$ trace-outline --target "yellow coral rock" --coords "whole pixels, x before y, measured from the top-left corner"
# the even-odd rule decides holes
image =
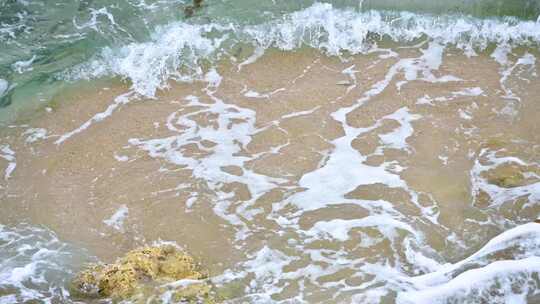
[[[77,275],[73,282],[76,290],[84,296],[89,297],[108,297],[121,300],[145,297],[149,294],[163,292],[163,288],[155,287],[166,285],[168,290],[175,286],[173,294],[176,300],[183,299],[188,302],[195,303],[201,302],[210,303],[214,301],[209,300],[210,286],[204,280],[207,276],[200,271],[196,262],[189,256],[172,246],[158,246],[154,247],[145,247],[133,250],[112,264],[105,264],[91,265]],[[196,283],[190,284],[170,284],[180,280]]]
[[[502,165],[487,172],[488,182],[497,186],[505,188],[511,188],[521,186],[527,183],[527,181],[525,177],[521,171],[523,169],[518,166],[510,165]]]

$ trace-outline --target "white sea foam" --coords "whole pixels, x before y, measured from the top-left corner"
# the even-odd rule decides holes
[[[55,141],[55,144],[59,145],[73,136],[83,131],[89,127],[94,123],[99,122],[108,117],[118,108],[122,105],[129,103],[132,99],[129,98],[133,95],[132,91],[124,94],[117,96],[111,104],[102,112],[96,114],[77,128],[62,135]]]
[[[99,9],[89,8],[90,16],[89,20],[80,24],[74,17],[72,22],[75,28],[79,31],[83,31],[86,29],[91,29],[97,32],[103,33],[103,26],[108,30],[112,29],[114,31],[121,31],[129,36],[131,36],[129,32],[120,27],[116,22],[113,14],[108,11],[107,7],[103,7]],[[109,23],[101,21],[103,20],[109,21],[107,22]],[[105,18],[99,18],[103,16]]]
[[[344,51],[352,53],[365,53],[377,47],[371,37],[377,36],[399,41],[408,42],[424,37],[435,42],[425,54],[424,59],[428,68],[432,69],[440,63],[440,54],[446,45],[451,44],[469,53],[474,49],[484,50],[491,42],[510,49],[514,46],[537,44],[540,40],[540,24],[532,21],[520,21],[512,19],[479,19],[463,16],[436,16],[422,15],[406,12],[397,13],[373,11],[365,12],[334,8],[329,3],[316,3],[306,9],[286,15],[280,19],[257,25],[242,26],[235,24],[210,24],[198,25],[181,22],[172,23],[157,29],[150,41],[143,43],[134,43],[115,49],[106,48],[95,59],[74,69],[64,76],[69,79],[90,78],[106,76],[117,76],[131,81],[133,90],[139,94],[152,97],[158,89],[166,88],[168,80],[192,81],[203,76],[201,62],[207,60],[211,61],[220,57],[226,40],[252,44],[255,48],[254,54],[239,64],[239,68],[253,62],[263,54],[265,49],[275,47],[284,50],[293,50],[305,45],[322,50],[331,55],[340,55]],[[507,51],[497,47],[493,57],[501,62],[505,60]]]
[[[274,90],[270,92],[264,93],[260,93],[256,91],[252,90],[248,90],[246,87],[246,91],[244,94],[245,97],[252,98],[263,98],[267,99],[273,96],[273,95],[285,90],[285,88],[281,88]]]
[[[114,154],[113,156],[117,161],[121,162],[125,162],[129,160],[129,157],[124,155],[120,155]]]
[[[344,250],[320,249],[308,249],[322,240],[338,244],[361,238],[360,246],[369,248],[387,241],[393,252],[405,252],[404,257],[384,257],[396,264],[388,272],[399,273],[400,265],[408,263],[415,265],[415,271],[435,271],[441,267],[440,256],[426,245],[423,229],[419,229],[417,221],[401,213],[392,202],[350,199],[346,195],[360,186],[378,184],[390,188],[402,189],[409,194],[412,204],[406,208],[414,208],[425,217],[422,221],[434,229],[438,229],[436,206],[422,205],[418,203],[418,196],[399,175],[401,168],[397,162],[386,162],[378,166],[365,164],[367,157],[352,147],[352,141],[381,127],[385,120],[396,120],[400,125],[380,139],[389,147],[408,150],[407,140],[414,132],[411,123],[422,116],[411,113],[409,108],[403,107],[381,118],[370,126],[359,128],[351,126],[347,121],[347,115],[384,91],[402,73],[407,81],[424,81],[428,82],[453,81],[453,77],[433,76],[440,65],[442,53],[435,44],[432,51],[426,51],[420,58],[404,58],[395,63],[383,78],[365,91],[361,98],[350,106],[339,109],[330,115],[343,127],[345,135],[332,141],[333,148],[328,151],[324,159],[316,169],[303,175],[298,182],[299,188],[281,202],[273,204],[271,218],[281,227],[280,234],[290,228],[297,233],[294,239],[289,239],[289,243],[294,249],[294,253],[286,255],[268,245],[262,249],[266,255],[274,257],[269,260],[263,259],[257,254],[247,255],[248,262],[243,263],[234,270],[227,273],[228,278],[250,278],[248,301],[271,301],[273,295],[282,292],[288,279],[301,285],[310,284],[324,288],[326,292],[341,293],[364,288],[351,286],[345,281],[321,283],[318,279],[345,271],[355,271],[360,278],[366,270],[365,257],[351,256]],[[299,227],[299,221],[305,213],[342,204],[347,205],[355,204],[370,214],[361,218],[320,220],[304,230]],[[268,263],[272,263],[272,273],[279,273],[281,280],[275,280],[271,277],[264,280],[257,279],[257,271]],[[289,266],[292,260],[309,252],[311,264],[292,270]],[[388,293],[388,281],[386,275],[368,284],[382,284],[386,290],[373,297],[373,303],[379,303],[381,295]],[[292,116],[311,114],[315,109],[284,115],[282,119]],[[367,236],[366,230],[377,231],[376,236]],[[295,298],[304,299],[301,290]],[[225,204],[219,210],[224,210],[231,204]],[[354,166],[354,170],[343,170]],[[295,211],[286,212],[290,208]]]
[[[127,218],[129,211],[128,207],[125,205],[121,205],[113,215],[109,218],[103,221],[105,224],[119,231],[123,231],[124,227],[123,227],[125,219]]]
[[[349,239],[349,231],[354,228],[367,227],[376,227],[383,235],[389,239],[392,239],[398,235],[396,229],[403,230],[416,235],[414,228],[403,222],[393,219],[387,214],[382,215],[373,215],[365,217],[361,219],[348,220],[336,219],[329,221],[319,221],[313,226],[307,234],[312,236],[327,235],[339,241],[345,241]]]
[[[472,120],[473,117],[467,112],[461,109],[458,110],[459,116],[463,119],[468,120]]]
[[[504,93],[503,97],[510,100],[521,101],[520,97],[516,95],[513,91],[507,84],[508,79],[517,68],[521,66],[529,66],[533,69],[535,65],[536,59],[531,53],[527,53],[520,58],[513,64],[507,59],[506,55],[495,55],[503,51],[496,51],[504,48],[499,45],[495,51],[494,51],[494,56],[501,66],[500,72],[501,76],[500,81],[500,85]],[[504,49],[504,52],[510,52],[509,46]]]
[[[4,179],[7,180],[11,176],[17,165],[16,160],[15,152],[10,148],[10,145],[3,145],[1,146],[0,147],[0,158],[2,158],[8,162],[5,170],[4,171]]]
[[[33,70],[32,66],[33,62],[38,58],[35,55],[30,58],[31,59],[18,61],[12,64],[12,69],[16,71],[17,73],[21,74],[25,72],[31,71]]]
[[[434,106],[438,103],[442,103],[454,100],[454,99],[466,97],[471,97],[484,96],[485,94],[483,89],[479,87],[472,87],[468,88],[465,88],[458,91],[451,92],[450,95],[434,97],[430,97],[429,95],[425,95],[417,99],[416,104],[419,105],[426,104]]]
[[[0,79],[0,97],[1,97],[6,93],[9,88],[9,85],[8,81],[1,78]]]
[[[451,302],[468,303],[478,303],[482,299],[489,298],[491,303],[510,303],[515,304],[524,303],[532,303],[527,300],[527,296],[537,295],[538,282],[535,278],[540,271],[540,257],[527,257],[521,260],[501,261],[497,261],[478,269],[473,269],[461,274],[454,279],[444,284],[422,290],[400,294],[396,302],[401,304],[408,303],[447,303]]]
[[[436,215],[432,208],[422,207],[416,200],[417,194],[410,189],[393,168],[397,168],[395,163],[386,162],[378,166],[366,165],[367,155],[363,155],[352,147],[352,141],[364,134],[371,132],[382,125],[382,119],[368,127],[358,128],[350,126],[347,122],[347,115],[384,91],[400,73],[404,74],[406,80],[401,82],[401,86],[410,81],[417,80],[429,82],[440,82],[455,81],[455,77],[447,76],[435,77],[432,71],[438,69],[441,63],[442,52],[440,44],[432,43],[419,58],[407,58],[401,59],[390,67],[384,78],[365,91],[361,98],[350,107],[342,108],[330,115],[341,124],[346,135],[331,141],[335,148],[330,152],[324,166],[302,176],[298,185],[307,190],[292,195],[287,201],[304,210],[310,210],[319,209],[334,204],[346,203],[345,195],[361,185],[383,184],[391,188],[402,188],[409,192],[414,202],[431,221],[436,222]],[[382,135],[381,140],[389,146],[407,149],[406,140],[413,132],[410,122],[419,119],[419,115],[409,113],[407,108],[403,108],[383,118],[397,120],[401,127],[386,135]],[[355,166],[356,170],[345,171],[341,168]],[[406,137],[401,138],[395,137],[398,133]]]
[[[258,59],[264,55],[265,51],[266,50],[262,47],[260,46],[256,48],[251,56],[239,64],[238,65],[238,71],[240,71],[243,66],[248,65],[257,61],[257,59]]]
[[[531,202],[540,201],[540,176],[538,176],[532,170],[531,175],[532,179],[522,185],[518,185],[507,188],[490,182],[484,174],[491,170],[493,170],[502,165],[516,165],[523,169],[522,174],[527,175],[528,169],[533,170],[532,168],[539,168],[540,164],[533,162],[526,162],[515,156],[498,156],[496,151],[485,149],[481,149],[470,172],[470,177],[472,185],[471,192],[474,201],[476,201],[481,191],[487,194],[490,199],[489,204],[494,207],[499,206],[508,201],[514,199],[521,197],[527,197]]]
[[[454,92],[451,94],[455,97],[460,96],[468,96],[472,97],[484,95],[484,92],[482,88],[478,87],[473,87],[471,88],[466,88],[462,90]]]
[[[34,227],[24,224],[20,224],[14,227],[0,226],[0,289],[3,293],[0,297],[0,303],[26,303],[30,302],[51,303],[70,303],[69,297],[70,293],[66,288],[69,278],[74,274],[73,270],[80,266],[87,258],[84,252],[76,250],[67,244],[62,242],[50,231],[44,228]]]
[[[33,143],[39,140],[48,138],[47,137],[47,130],[43,128],[28,128],[28,129],[24,131],[22,135],[26,137],[25,142],[28,143]]]
[[[420,58],[401,60],[388,75],[387,81],[402,71],[406,81],[418,79],[435,82],[459,81],[457,77],[451,75],[435,76],[431,71],[439,68],[445,47],[450,44],[469,52],[474,49],[484,50],[491,43],[498,43],[492,56],[502,64],[507,60],[506,54],[515,46],[540,43],[540,24],[530,21],[487,19],[478,19],[462,16],[436,17],[405,12],[397,13],[372,11],[364,12],[333,8],[331,4],[316,3],[306,9],[286,15],[279,19],[258,25],[241,26],[233,23],[223,24],[212,23],[202,25],[178,22],[159,27],[154,33],[150,41],[142,43],[133,43],[116,48],[106,48],[92,60],[76,67],[63,75],[67,79],[88,79],[107,76],[117,76],[130,82],[133,94],[114,101],[106,111],[98,114],[78,128],[61,136],[55,143],[59,144],[109,115],[121,104],[127,103],[130,99],[142,97],[154,97],[157,90],[168,88],[168,80],[187,81],[202,80],[206,74],[202,67],[204,62],[213,62],[222,57],[228,42],[252,44],[256,49],[251,56],[239,64],[239,68],[256,60],[270,47],[286,50],[296,49],[305,45],[322,50],[330,55],[341,55],[344,51],[352,53],[366,53],[379,49],[371,37],[376,36],[406,42],[425,37],[431,42]],[[95,17],[99,15],[107,16],[111,24],[116,24],[106,9],[92,10],[92,21],[83,27],[96,27]],[[257,98],[270,96],[249,90],[245,96]],[[530,64],[525,59],[515,64]],[[400,88],[405,82],[398,82],[396,87]],[[348,91],[352,90],[356,85],[350,85]],[[429,103],[426,98],[419,103]],[[506,96],[514,96],[508,91]]]
[[[209,85],[202,91],[204,98],[192,95],[179,102],[179,109],[169,115],[164,124],[172,134],[163,138],[131,138],[129,145],[191,172],[195,187],[207,187],[214,195],[210,200],[212,211],[236,229],[235,245],[244,251],[244,241],[262,229],[258,222],[264,210],[256,205],[258,199],[278,187],[288,190],[282,201],[273,204],[266,219],[279,227],[254,248],[245,252],[244,260],[213,280],[218,283],[239,279],[246,280],[246,298],[252,302],[271,302],[295,283],[299,290],[292,300],[304,301],[306,285],[331,294],[358,293],[354,298],[360,303],[380,303],[382,297],[394,292],[404,304],[415,297],[447,300],[464,294],[462,280],[480,274],[477,289],[484,290],[503,276],[498,270],[502,264],[512,268],[507,277],[518,276],[517,282],[526,282],[531,275],[521,266],[525,262],[538,262],[523,252],[536,249],[503,239],[527,240],[530,234],[502,234],[471,257],[453,264],[430,247],[424,235],[425,231],[448,239],[447,246],[458,246],[463,241],[439,224],[437,206],[434,200],[419,202],[419,193],[410,188],[400,174],[405,166],[396,161],[386,161],[379,165],[367,165],[368,157],[390,148],[415,153],[406,141],[414,135],[413,122],[423,117],[404,105],[366,127],[358,128],[348,123],[347,116],[375,98],[392,85],[399,90],[412,81],[439,82],[462,81],[458,77],[440,72],[447,45],[451,44],[471,55],[493,43],[499,44],[492,57],[506,69],[514,66],[508,56],[514,46],[537,44],[540,40],[540,24],[524,21],[425,16],[409,13],[358,12],[333,8],[330,4],[318,4],[264,24],[245,26],[226,24],[199,25],[179,22],[161,27],[147,43],[132,43],[116,49],[106,49],[90,62],[79,67],[66,76],[71,79],[118,76],[131,82],[132,91],[78,128],[61,136],[56,143],[61,143],[111,114],[131,98],[155,96],[157,90],[167,88],[168,81],[204,81]],[[287,176],[275,178],[257,172],[247,163],[288,146],[288,142],[253,156],[246,155],[246,148],[254,135],[269,126],[257,127],[255,111],[229,102],[215,94],[223,80],[215,68],[201,68],[227,54],[228,41],[252,44],[256,51],[238,64],[238,69],[254,62],[269,48],[292,50],[307,45],[332,55],[381,51],[376,44],[377,36],[405,42],[425,40],[416,46],[421,52],[420,56],[403,59],[389,49],[377,60],[394,59],[385,76],[367,89],[357,101],[332,113],[331,117],[343,128],[344,136],[331,140],[322,160],[314,170],[303,175],[295,186]],[[527,195],[538,201],[538,183],[510,189],[490,188],[481,173],[494,168],[501,159],[486,152],[479,156],[471,173],[474,191],[485,190],[490,195],[503,197],[493,201],[496,206],[506,198]],[[303,216],[318,209],[331,208],[341,204],[362,208],[369,214],[359,218],[324,218],[301,229],[299,223]],[[374,201],[353,199],[347,196],[359,186],[377,185],[406,192],[407,202]],[[486,95],[481,87],[468,87],[437,97],[424,96],[416,103],[437,106],[437,102]],[[354,140],[374,133],[384,145],[369,155],[364,155],[351,146]],[[191,209],[199,196],[189,185],[182,185],[164,190],[187,195],[186,208]],[[250,197],[239,203],[225,186],[232,183],[245,184]],[[356,89],[358,68],[353,64],[341,71],[347,78],[347,94]],[[343,243],[359,238],[359,250],[371,250],[365,258],[344,250]],[[282,90],[261,92],[245,87],[241,94],[251,99],[268,98]],[[119,209],[106,223],[118,229],[128,212]],[[280,120],[314,113],[321,107],[286,114],[271,124],[278,127]],[[386,134],[375,134],[387,119],[395,121],[400,125]],[[512,250],[514,261],[495,261],[491,255]],[[326,282],[324,276],[337,275],[341,270],[352,273],[348,279]],[[532,56],[525,56],[514,64],[521,66],[532,66]],[[231,174],[221,169],[227,166],[241,167],[241,174]],[[205,153],[195,156],[185,151],[189,144]],[[286,250],[274,247],[275,238],[290,245]],[[210,117],[208,126],[196,120],[201,114]],[[307,256],[310,264],[299,266],[294,262]],[[370,247],[377,246],[391,253],[384,255]],[[327,248],[319,248],[321,239],[332,244]],[[355,286],[347,280],[361,279],[363,283]],[[309,65],[293,84],[310,70]],[[460,112],[461,117],[468,120],[468,113]],[[505,290],[507,297],[519,297]],[[212,146],[202,145],[203,141],[212,142]],[[400,209],[405,207],[413,216]]]
[[[386,147],[391,148],[403,150],[410,152],[410,149],[406,141],[413,134],[414,130],[410,122],[417,120],[421,118],[421,116],[417,114],[413,114],[409,113],[409,109],[405,107],[406,108],[402,108],[390,115],[383,117],[383,119],[391,119],[397,121],[401,126],[388,133],[382,134],[379,135],[380,140]]]
[[[471,303],[477,303],[482,298],[489,297],[492,302],[517,303],[527,303],[526,296],[536,294],[539,283],[537,278],[540,271],[540,225],[535,223],[531,223],[516,227],[501,234],[492,239],[478,251],[464,260],[454,264],[446,264],[437,271],[420,276],[411,278],[409,282],[413,284],[413,290],[402,292],[398,295],[397,303],[446,303],[450,302]],[[496,260],[504,257],[508,260]],[[494,294],[492,290],[498,290]]]
[[[127,79],[132,83],[132,87],[135,92],[143,96],[152,97],[158,89],[167,88],[166,82],[171,78],[178,80],[191,80],[202,77],[204,73],[199,65],[199,61],[213,54],[220,46],[225,37],[221,37],[213,39],[205,36],[212,31],[227,29],[217,25],[196,26],[185,23],[175,23],[168,26],[159,28],[153,36],[151,41],[144,43],[133,43],[117,49],[104,49],[98,58],[77,68],[66,76],[70,78],[92,78],[112,75]]]
[[[250,274],[254,275],[254,279],[248,288],[252,289],[252,293],[262,292],[269,294],[280,292],[283,289],[276,284],[283,278],[283,267],[291,263],[294,259],[277,250],[265,246],[259,250],[251,259],[244,263],[245,271]]]
[[[130,144],[148,152],[151,157],[163,158],[176,165],[192,170],[193,177],[205,182],[214,191],[218,194],[213,210],[220,216],[238,228],[237,238],[242,239],[246,237],[249,230],[239,214],[248,219],[252,216],[249,208],[258,198],[286,180],[265,176],[245,167],[244,164],[249,158],[237,155],[251,140],[251,134],[256,133],[255,122],[255,112],[249,109],[243,108],[233,104],[229,104],[213,95],[214,90],[220,85],[221,76],[213,69],[203,77],[208,84],[206,92],[214,103],[203,103],[195,96],[188,96],[179,111],[172,113],[167,119],[166,127],[176,134],[167,138],[145,139],[133,138],[129,140]],[[231,183],[236,182],[246,184],[252,198],[232,213],[230,212],[232,194],[220,191],[223,183]],[[194,119],[201,113],[210,113],[217,116],[215,122],[217,126],[201,126]],[[188,155],[184,150],[184,145],[194,144],[203,151],[208,152],[208,155],[200,158]],[[235,166],[244,168],[241,175],[236,175],[225,172],[220,168],[228,166]],[[202,139],[214,143],[214,147],[206,147],[201,144]],[[192,112],[184,113],[184,108],[198,108],[199,110]]]

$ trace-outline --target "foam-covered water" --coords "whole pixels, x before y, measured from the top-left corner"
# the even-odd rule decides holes
[[[334,4],[303,1],[292,4],[287,1],[275,1],[253,5],[246,3],[231,4],[226,1],[210,1],[192,18],[185,18],[184,9],[189,3],[179,0],[155,1],[59,1],[46,10],[40,3],[2,1],[0,39],[5,53],[0,58],[0,102],[11,110],[4,110],[3,121],[10,120],[9,113],[18,112],[25,108],[33,108],[52,98],[62,84],[62,80],[111,76],[118,76],[129,80],[137,93],[152,97],[158,89],[165,88],[168,79],[188,81],[201,76],[204,65],[223,57],[238,56],[253,60],[269,47],[291,50],[306,46],[317,48],[331,55],[366,52],[373,48],[381,39],[408,42],[426,38],[435,39],[444,44],[453,44],[471,54],[484,49],[491,43],[509,45],[538,44],[540,30],[536,19],[528,15],[540,11],[536,2],[523,0],[520,7],[530,7],[522,13],[511,9],[504,10],[506,4],[485,0],[485,7],[496,7],[495,11],[486,9],[487,18],[481,19],[468,15],[476,11],[468,6],[478,6],[482,0],[465,4],[459,3],[443,9],[450,13],[442,15],[424,15],[419,13],[430,5],[419,3],[385,3],[345,1]],[[388,10],[392,8],[402,10],[408,7],[413,13]],[[508,14],[529,19],[504,17]],[[242,50],[247,45],[255,50]]]
[[[331,56],[349,56],[346,54],[365,54],[377,50],[379,44],[388,39],[406,44],[415,41],[432,41],[433,48],[427,49],[426,56],[416,60],[424,60],[425,66],[416,65],[414,61],[403,61],[401,66],[396,66],[395,71],[408,69],[407,80],[415,79],[420,71],[427,77],[434,77],[424,73],[440,65],[440,53],[446,45],[460,49],[468,56],[473,56],[493,45],[498,45],[493,54],[500,63],[511,49],[518,46],[537,46],[540,41],[540,23],[509,18],[505,19],[479,19],[463,16],[431,16],[405,12],[399,13],[372,11],[361,13],[348,9],[336,9],[330,4],[317,3],[305,9],[259,25],[241,25],[231,21],[227,23],[191,24],[183,21],[161,26],[152,34],[149,42],[133,43],[119,47],[107,47],[88,61],[67,70],[59,76],[67,80],[91,79],[115,76],[130,82],[133,94],[117,98],[106,111],[92,118],[84,126],[100,120],[112,113],[117,106],[140,96],[153,98],[158,90],[167,88],[169,81],[190,82],[204,78],[205,66],[224,58],[235,61],[236,57],[231,54],[243,49],[237,45],[247,44],[253,47],[253,52],[239,67],[255,60],[263,54],[265,49],[274,48],[290,51],[306,47],[316,48]],[[61,142],[71,135],[67,134],[57,141]]]
[[[90,260],[85,252],[59,240],[53,232],[45,228],[33,226],[26,224],[20,224],[13,227],[0,225],[0,303],[72,303],[68,288],[69,280],[83,263]]]
[[[240,43],[251,45],[255,48],[253,54],[258,57],[263,49],[274,48],[285,50],[295,50],[306,46],[322,50],[327,54],[336,56],[350,54],[366,53],[376,48],[382,38],[403,43],[425,40],[432,40],[442,45],[451,45],[460,49],[472,56],[477,52],[485,50],[492,43],[500,46],[537,45],[540,41],[540,26],[538,22],[515,19],[480,19],[464,16],[437,16],[423,15],[407,12],[388,12],[370,11],[361,13],[348,9],[336,9],[329,3],[317,3],[305,9],[262,24],[254,25],[242,25],[232,21],[228,23],[194,24],[178,22],[159,27],[152,36],[150,42],[134,43],[114,49],[106,48],[92,60],[77,67],[66,75],[68,79],[91,78],[107,76],[116,76],[129,80],[135,92],[144,96],[154,97],[156,90],[166,88],[168,80],[192,81],[203,77],[203,62],[208,61],[212,62],[223,57],[228,57],[235,51],[235,45]]]
[[[538,241],[538,224],[533,223],[516,227],[501,234],[491,240],[477,252],[458,263],[441,265],[437,270],[411,279],[413,286],[412,291],[399,292],[397,300],[398,303],[430,303],[447,302],[476,303],[485,298],[494,303],[530,303],[538,300],[538,280],[537,275],[539,242]],[[506,255],[510,255],[515,260],[499,260]]]
[[[540,92],[537,61],[540,38],[540,22],[530,16],[495,16],[480,18],[457,13],[438,15],[404,11],[368,10],[374,3],[260,2],[261,13],[223,1],[210,1],[191,18],[184,18],[184,1],[118,1],[114,4],[97,1],[80,3],[69,20],[76,32],[62,23],[48,30],[62,43],[101,42],[85,50],[54,53],[57,59],[34,53],[1,62],[10,72],[0,76],[0,95],[9,108],[23,104],[21,98],[35,93],[46,107],[33,118],[6,126],[0,138],[0,163],[3,173],[0,219],[12,222],[22,216],[36,223],[47,223],[67,239],[62,241],[48,229],[28,225],[0,226],[0,256],[7,260],[0,282],[0,303],[32,301],[71,302],[67,281],[86,255],[67,242],[73,240],[109,259],[132,247],[165,239],[173,240],[200,254],[212,269],[211,279],[230,303],[533,303],[539,300],[540,224],[530,223],[540,215],[540,138],[536,116],[540,108],[535,98]],[[35,14],[38,4],[18,3],[24,10],[0,29],[0,38],[10,47],[34,40],[31,35],[42,21]],[[121,10],[145,16],[137,23],[130,23]],[[35,82],[33,76],[47,74],[49,80]],[[166,302],[172,301],[169,293],[157,297]],[[58,84],[69,85],[72,91],[58,89]],[[75,9],[66,3],[57,7]]]

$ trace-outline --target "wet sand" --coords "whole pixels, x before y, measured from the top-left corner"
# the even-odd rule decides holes
[[[75,129],[106,108],[130,87],[114,79],[74,85],[54,98],[54,104],[1,130],[0,144],[13,150],[17,165],[9,177],[0,181],[0,222],[7,225],[22,222],[46,226],[58,234],[59,238],[85,248],[104,261],[111,261],[134,247],[160,240],[174,241],[200,260],[216,276],[227,269],[244,270],[249,274],[240,278],[239,286],[261,279],[245,261],[258,261],[255,256],[270,247],[272,261],[283,261],[278,270],[267,270],[257,288],[267,286],[274,300],[287,299],[302,290],[307,301],[345,302],[369,288],[370,274],[358,272],[362,264],[386,261],[411,276],[427,272],[431,269],[413,264],[404,243],[439,262],[456,262],[478,250],[486,241],[510,226],[534,220],[540,212],[538,201],[525,187],[540,183],[540,102],[540,82],[536,65],[517,65],[501,83],[501,66],[486,54],[470,58],[456,52],[446,51],[441,66],[432,70],[415,61],[417,79],[407,79],[407,68],[397,69],[395,76],[388,77],[400,59],[422,57],[418,49],[401,49],[397,58],[384,51],[348,58],[346,62],[308,50],[293,52],[269,51],[254,63],[241,68],[225,61],[216,67],[222,82],[214,86],[203,80],[184,84],[172,83],[154,99],[138,99],[119,106],[111,115],[57,144],[59,137]],[[506,178],[495,191],[516,188],[525,189],[521,194],[503,192],[495,199],[489,185],[520,171],[517,181]],[[493,157],[515,157],[524,163],[507,163],[508,169],[488,166]],[[117,227],[103,223],[124,206],[129,210]],[[45,128],[47,137],[32,140],[30,128]],[[364,98],[385,78],[389,81],[383,90]],[[530,51],[518,50],[510,56],[513,63]],[[377,222],[377,216],[394,219],[393,223]],[[235,297],[248,292],[241,287],[236,287]],[[0,158],[0,169],[7,168],[9,161]],[[340,154],[339,144],[353,148]],[[344,113],[345,121],[339,121],[338,113]],[[490,167],[483,171],[474,171],[484,165]],[[444,75],[456,78],[446,82]],[[364,176],[366,182],[354,183]]]

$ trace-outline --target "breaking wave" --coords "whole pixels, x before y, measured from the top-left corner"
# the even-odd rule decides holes
[[[143,43],[133,43],[113,48],[106,48],[92,60],[76,67],[63,76],[67,79],[90,79],[108,76],[117,76],[129,81],[134,91],[142,96],[153,97],[157,90],[167,88],[167,80],[190,81],[203,77],[205,68],[220,59],[227,58],[234,60],[242,45],[250,45],[252,52],[242,58],[247,64],[263,54],[265,49],[274,48],[286,51],[307,47],[318,49],[329,55],[345,57],[349,54],[368,53],[388,41],[415,44],[433,41],[460,49],[470,56],[487,49],[494,44],[510,47],[523,46],[536,46],[540,41],[540,22],[519,20],[513,17],[485,19],[456,15],[433,16],[407,12],[374,11],[360,12],[349,9],[337,9],[326,3],[317,3],[306,9],[285,15],[280,19],[257,25],[245,25],[228,22],[204,24],[192,24],[184,22],[176,22],[157,28],[150,41]]]

